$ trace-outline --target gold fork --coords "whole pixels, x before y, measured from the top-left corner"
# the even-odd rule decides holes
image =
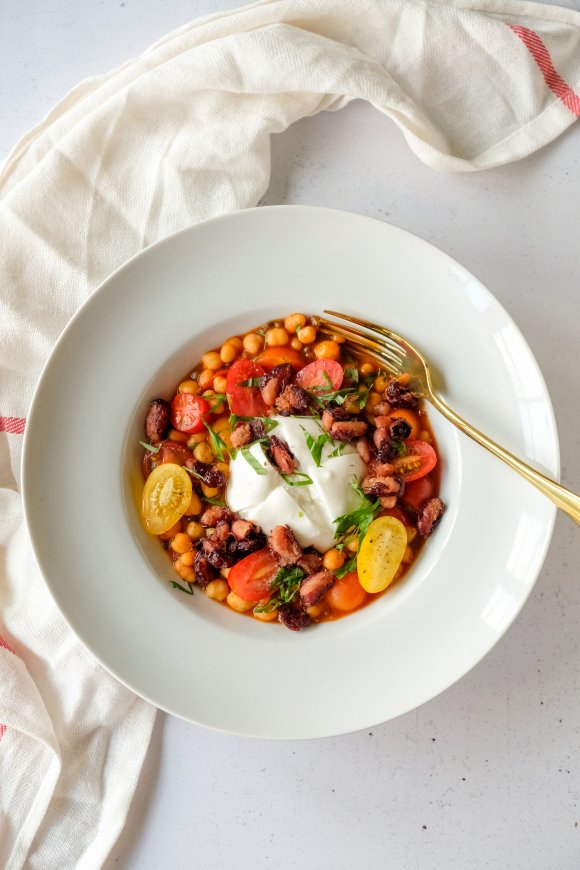
[[[419,384],[422,397],[431,403],[441,414],[461,431],[503,461],[533,485],[576,522],[580,525],[580,497],[536,470],[495,442],[466,421],[449,407],[434,388],[430,366],[420,351],[406,339],[383,326],[332,310],[326,309],[324,313],[363,327],[367,332],[320,318],[320,325],[325,333],[341,335],[355,351],[362,352],[384,365],[396,376],[407,372]],[[373,337],[369,332],[379,335],[380,339]]]

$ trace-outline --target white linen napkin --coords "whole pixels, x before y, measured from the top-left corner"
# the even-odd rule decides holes
[[[23,523],[19,496],[21,435],[35,382],[59,333],[82,302],[113,269],[147,245],[198,220],[256,204],[269,183],[269,135],[282,132],[297,119],[324,110],[341,108],[354,98],[365,99],[396,122],[420,159],[436,170],[480,170],[524,157],[562,133],[580,114],[580,14],[560,8],[506,0],[440,2],[421,0],[271,0],[187,24],[111,73],[81,83],[15,146],[0,175],[0,458],[0,723],[0,866],[10,868],[89,868],[101,866],[123,824],[150,737],[155,710],[123,687],[99,666],[65,624],[38,574]]]

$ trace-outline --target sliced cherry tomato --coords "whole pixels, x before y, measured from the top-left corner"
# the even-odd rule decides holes
[[[207,419],[210,411],[210,405],[203,397],[186,393],[178,393],[171,402],[171,414],[173,427],[179,431],[194,434],[204,431],[204,419]]]
[[[403,497],[404,502],[410,505],[417,510],[418,510],[425,501],[433,495],[434,491],[434,484],[432,478],[425,476],[406,485]]]
[[[228,583],[235,593],[244,600],[251,601],[260,601],[269,597],[271,584],[279,569],[279,565],[267,546],[245,557],[231,568],[228,577]]]
[[[267,415],[268,407],[262,398],[259,387],[241,386],[240,384],[251,379],[260,377],[265,374],[265,368],[247,359],[240,359],[234,363],[228,371],[226,389],[231,411],[235,414],[243,416],[263,416]]]
[[[341,578],[337,579],[326,595],[326,599],[331,608],[341,611],[346,612],[356,609],[363,604],[367,597],[365,591],[360,584],[357,572],[353,571],[346,574]]]
[[[191,501],[192,495],[192,484],[190,475],[179,465],[166,463],[156,467],[150,474],[145,483],[142,500],[141,518],[145,529],[152,534],[158,535],[167,531],[183,516]]]
[[[360,584],[368,593],[377,593],[383,591],[392,581],[400,565],[407,546],[407,533],[405,527],[398,519],[388,516],[384,516],[376,519],[371,523],[359,549],[357,561],[357,568]]]
[[[405,420],[411,428],[411,431],[407,440],[411,439],[413,440],[418,437],[420,430],[420,424],[418,414],[411,410],[403,408],[396,408],[391,411],[390,416],[392,420],[399,419]]]
[[[255,362],[262,366],[268,371],[280,364],[289,364],[296,370],[302,369],[305,361],[303,353],[288,346],[268,347],[255,358]]]
[[[339,390],[342,384],[344,376],[344,372],[341,364],[333,360],[326,359],[312,362],[307,365],[299,371],[296,377],[296,381],[302,388],[307,390],[316,387],[325,387],[330,390],[327,378],[330,380],[333,390]]]
[[[425,442],[417,440],[418,441],[407,441],[408,454],[391,460],[397,474],[406,482],[410,482],[418,479],[424,476],[432,470],[437,462],[437,456],[435,451],[432,446]]]

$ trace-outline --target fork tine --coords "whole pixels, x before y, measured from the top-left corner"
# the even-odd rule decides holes
[[[386,339],[390,348],[397,347],[400,351],[402,348],[404,352],[411,353],[420,358],[421,356],[417,349],[406,340],[396,333],[381,325],[368,321],[343,313],[325,309],[325,313],[330,315],[359,325],[382,336]]]
[[[401,349],[397,347],[392,350],[381,341],[374,338],[355,328],[340,325],[332,323],[321,317],[320,322],[322,327],[322,331],[331,334],[338,334],[345,338],[355,347],[373,355],[388,365],[388,367],[399,373],[404,367],[404,354]]]

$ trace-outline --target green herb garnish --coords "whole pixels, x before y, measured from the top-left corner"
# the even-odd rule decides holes
[[[170,581],[170,583],[173,588],[181,590],[184,594],[193,595],[194,593],[193,588],[193,584],[185,580],[189,588],[186,588],[179,583],[175,581]]]
[[[145,442],[139,441],[139,444],[149,451],[153,454],[159,453],[160,447],[154,447],[154,446],[150,444]]]
[[[312,479],[306,473],[298,472],[294,472],[291,474],[283,474],[281,475],[287,484],[291,486],[302,486],[309,485],[313,483]],[[292,478],[299,478],[297,479],[290,479]]]
[[[343,564],[343,566],[334,572],[337,578],[340,579],[348,573],[356,570],[357,562],[357,555],[355,554]]]
[[[259,420],[263,425],[267,433],[278,426],[278,422],[268,417],[263,417],[243,416],[231,413],[229,419],[229,428],[233,429],[238,422],[249,422]]]
[[[322,432],[316,439],[302,427],[303,429],[307,446],[312,456],[316,466],[320,467],[323,448],[325,444],[329,443],[334,444],[333,440],[326,432]]]
[[[346,447],[347,446],[347,442],[339,442],[339,443],[335,450],[330,453],[328,457],[329,458],[333,458],[341,455]]]
[[[237,386],[244,387],[260,387],[261,385],[262,377],[261,376],[257,377],[252,377],[237,383]]]
[[[223,406],[227,399],[227,395],[224,393],[217,393],[205,397],[210,404],[210,409],[212,413],[218,410]]]
[[[203,497],[204,501],[205,501],[213,505],[220,507],[227,507],[226,503],[224,501],[214,497],[209,497],[204,495]]]
[[[396,456],[401,457],[408,455],[408,448],[406,444],[402,441],[393,440],[391,442],[391,446]]]
[[[225,456],[228,452],[227,446],[221,437],[213,429],[207,421],[203,420],[204,426],[207,428],[214,451],[221,461],[225,461]]]
[[[255,608],[256,612],[269,612],[291,602],[299,592],[301,582],[306,575],[302,569],[296,566],[287,566],[280,569],[273,580],[270,588],[273,594],[269,601],[262,605]]]
[[[359,497],[360,501],[358,508],[350,513],[340,516],[333,521],[336,525],[335,538],[339,539],[344,536],[353,537],[359,535],[359,544],[366,534],[369,526],[378,511],[381,507],[381,503],[379,499],[373,502],[366,495],[358,483],[352,483],[351,485]]]
[[[250,448],[251,445],[247,445],[239,449],[242,455],[255,472],[259,475],[267,475],[267,468],[263,466],[255,456],[251,453]],[[254,443],[259,443],[262,441],[268,439],[260,439]]]

